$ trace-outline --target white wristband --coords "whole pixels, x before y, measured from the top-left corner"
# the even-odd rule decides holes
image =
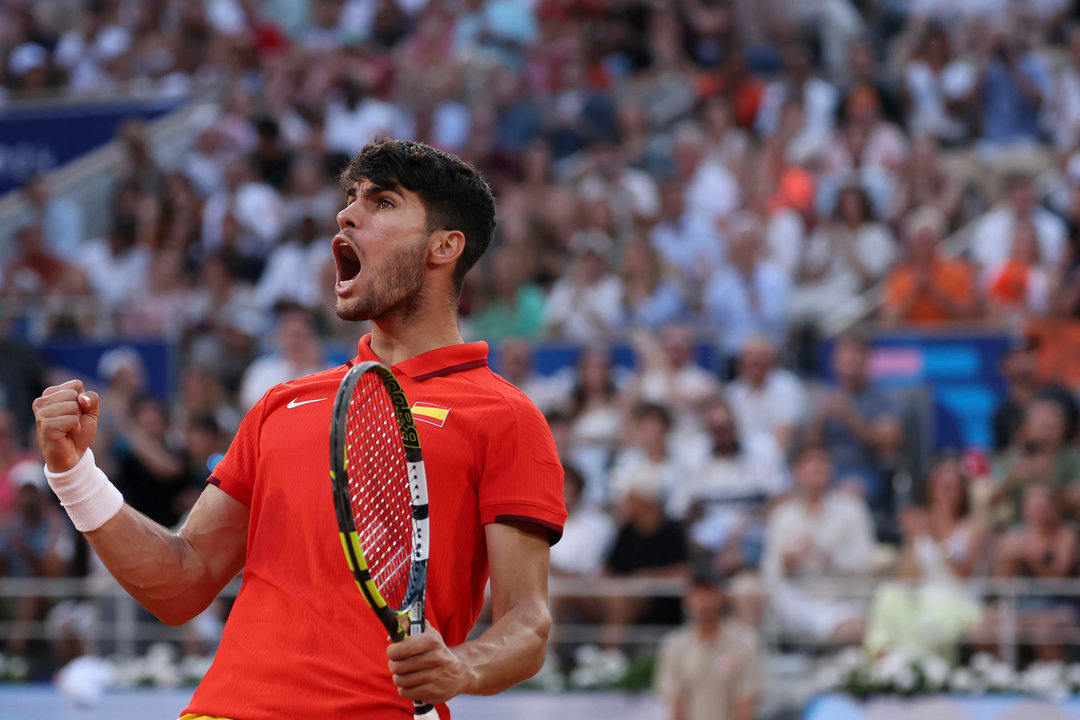
[[[96,466],[92,450],[88,448],[74,467],[62,473],[53,473],[45,466],[45,474],[49,484],[72,520],[75,527],[82,533],[98,529],[119,512],[124,503],[122,494],[109,480],[103,471]]]

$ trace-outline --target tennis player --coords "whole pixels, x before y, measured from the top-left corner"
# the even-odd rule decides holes
[[[495,225],[494,197],[476,170],[457,158],[420,143],[390,140],[366,146],[342,174],[348,200],[331,246],[337,267],[337,313],[346,320],[372,320],[372,332],[359,341],[358,357],[345,366],[275,386],[247,413],[231,446],[180,531],[171,532],[131,508],[95,464],[91,446],[99,414],[98,397],[77,379],[48,389],[33,404],[49,482],[76,525],[126,591],[163,621],[179,625],[203,611],[228,581],[243,569],[243,580],[213,664],[185,711],[184,719],[408,718],[415,698],[435,703],[442,718],[450,717],[445,702],[460,693],[493,694],[533,675],[543,663],[548,630],[547,583],[549,545],[559,538],[565,516],[561,493],[563,473],[545,420],[525,396],[488,369],[486,343],[463,343],[456,316],[463,277],[489,245]],[[328,431],[334,394],[349,365],[376,358],[393,369],[413,407],[429,476],[431,551],[427,589],[428,630],[394,645],[358,593],[342,557],[328,477]],[[494,624],[477,638],[465,641],[481,609],[490,572]]]

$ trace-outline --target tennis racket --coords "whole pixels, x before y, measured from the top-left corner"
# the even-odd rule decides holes
[[[330,471],[341,544],[358,588],[395,643],[424,630],[424,606],[429,544],[428,502],[424,463],[410,407],[401,386],[387,367],[377,362],[363,362],[350,369],[341,382],[334,403],[330,437],[331,458]],[[432,705],[414,700],[414,716],[437,718]]]

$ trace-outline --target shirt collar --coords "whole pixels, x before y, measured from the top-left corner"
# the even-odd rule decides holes
[[[487,342],[477,342],[456,344],[434,349],[400,362],[390,368],[397,374],[403,374],[415,381],[422,381],[451,374],[473,368],[487,366],[489,349]],[[371,348],[372,335],[368,333],[361,338],[358,345],[358,354],[357,361],[374,361],[381,362]]]

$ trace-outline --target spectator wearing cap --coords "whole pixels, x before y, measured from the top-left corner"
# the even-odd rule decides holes
[[[778,345],[785,343],[788,320],[787,312],[790,283],[783,269],[775,263],[765,258],[762,223],[757,216],[741,213],[728,224],[730,242],[727,265],[716,272],[707,283],[703,294],[704,318],[719,332],[718,345],[723,357],[730,360],[736,356],[748,337],[756,333],[765,334]]]
[[[861,638],[864,623],[862,606],[842,597],[837,588],[827,583],[804,585],[800,581],[834,577],[867,578],[871,570],[874,545],[873,521],[865,502],[859,495],[830,488],[833,470],[829,452],[820,446],[810,445],[801,449],[794,462],[795,494],[777,506],[770,514],[766,531],[762,571],[773,607],[783,628],[788,631],[813,640],[851,642]]]
[[[574,257],[567,272],[555,282],[548,296],[544,312],[543,326],[546,335],[576,342],[586,342],[608,338],[621,319],[623,290],[621,278],[609,270],[609,257],[613,250],[613,244],[609,237],[598,231],[581,231],[570,241]]]
[[[732,617],[729,610],[728,581],[720,574],[704,570],[694,572],[683,600],[683,606],[689,619],[687,624],[665,636],[661,641],[654,678],[654,687],[667,703],[671,720],[752,720],[756,715],[763,688],[763,663],[754,631]]]
[[[973,260],[984,269],[993,268],[1008,260],[1018,224],[1026,222],[1033,226],[1037,238],[1039,262],[1045,267],[1054,268],[1065,260],[1067,231],[1064,222],[1058,217],[1038,204],[1031,177],[1023,173],[1010,173],[1005,180],[1005,200],[978,221],[972,239],[971,252]]]
[[[904,261],[892,270],[886,280],[881,316],[888,323],[937,323],[974,318],[981,308],[972,270],[963,260],[943,256],[939,246],[945,230],[945,222],[940,212],[931,208],[922,208],[911,216],[905,226],[906,250]]]

